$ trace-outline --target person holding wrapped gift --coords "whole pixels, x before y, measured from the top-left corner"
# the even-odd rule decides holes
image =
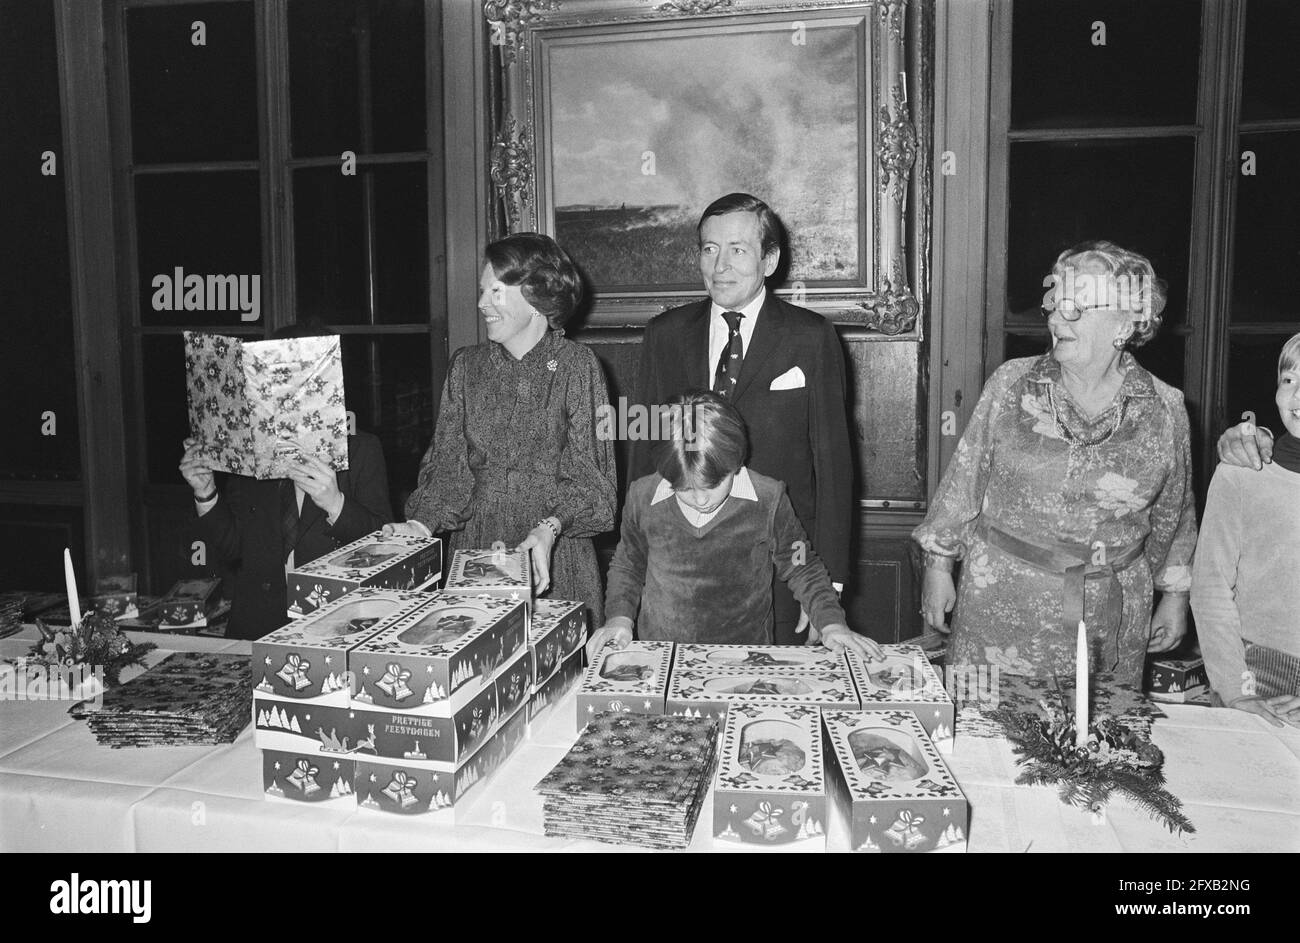
[[[1271,724],[1300,726],[1300,582],[1296,578],[1300,547],[1300,337],[1299,333],[1285,342],[1279,359],[1276,403],[1286,430],[1269,451],[1270,461],[1257,471],[1227,461],[1216,469],[1210,487],[1196,552],[1191,598],[1199,639],[1211,685],[1227,706],[1261,715]]]
[[[488,548],[502,542],[530,552],[536,592],[586,602],[595,625],[604,617],[601,583],[592,537],[613,528],[616,498],[614,444],[597,436],[597,408],[609,402],[600,363],[587,347],[565,339],[562,328],[582,299],[581,277],[567,254],[549,236],[520,232],[488,245],[481,276],[478,306],[489,341],[458,350],[451,360],[434,436],[405,509],[409,522],[392,526],[394,532],[450,533],[449,548]]]
[[[667,402],[670,434],[654,451],[657,471],[632,483],[623,510],[621,539],[608,573],[607,623],[588,642],[587,653],[593,657],[607,642],[621,648],[630,643],[635,625],[639,639],[718,644],[771,644],[773,640],[773,572],[785,583],[810,617],[810,644],[819,640],[831,650],[852,649],[870,661],[883,657],[875,642],[850,630],[830,577],[796,516],[783,483],[745,468],[744,462],[749,446],[744,422],[738,410],[715,392],[695,392],[678,395]]]
[[[1074,671],[1078,623],[1086,620],[1092,670],[1110,672],[1119,683],[1140,685],[1146,652],[1172,650],[1185,635],[1196,523],[1191,477],[1189,425],[1182,394],[1141,368],[1129,350],[1150,340],[1158,329],[1167,295],[1147,258],[1106,241],[1085,242],[1058,255],[1042,307],[1052,333],[1049,354],[1006,361],[988,381],[924,521],[913,532],[925,555],[922,613],[928,626],[946,633],[945,614],[954,610],[950,658],[953,664],[991,664],[1011,673],[1044,675]],[[960,590],[954,587],[952,572],[962,560]],[[1153,616],[1153,589],[1162,594]]]

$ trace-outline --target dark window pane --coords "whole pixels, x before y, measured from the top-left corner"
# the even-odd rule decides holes
[[[166,8],[136,8],[127,12],[127,32],[134,159],[139,163],[258,158],[256,50],[253,3],[188,4]],[[195,45],[195,23],[202,23],[205,45]]]
[[[1134,351],[1134,355],[1141,365],[1159,379],[1180,390],[1185,390],[1185,357],[1186,337],[1167,330],[1162,330],[1151,341]]]
[[[292,0],[289,7],[290,75],[293,152],[296,157],[336,155],[347,149],[362,154],[426,150],[424,11],[420,0]]]
[[[1295,175],[1300,156],[1300,132],[1277,133],[1241,135],[1241,151],[1254,153],[1254,175],[1236,174],[1237,189],[1231,318],[1234,323],[1300,321],[1300,216],[1300,183]]]
[[[1011,127],[1021,129],[1184,124],[1195,123],[1200,41],[1200,3],[1179,0],[1017,0],[1013,11]],[[1104,24],[1104,45],[1093,43],[1103,37],[1096,23]]]
[[[342,339],[343,363],[347,408],[356,413],[357,429],[379,435],[387,464],[390,492],[395,512],[400,520],[405,499],[415,485],[420,461],[432,438],[434,397],[429,336],[425,334],[388,336],[345,335]]]
[[[1285,431],[1275,401],[1277,386],[1277,369],[1280,353],[1290,334],[1271,335],[1236,335],[1230,338],[1228,358],[1228,384],[1224,398],[1227,413],[1218,417],[1216,431],[1240,421],[1246,411],[1254,412],[1257,423],[1269,427],[1277,436]]]
[[[1300,44],[1300,5],[1293,0],[1249,0],[1247,11],[1241,113],[1242,121],[1300,118],[1300,79],[1297,75],[1296,52]]]
[[[1009,182],[1007,317],[1009,323],[1040,323],[1045,279],[1060,252],[1083,240],[1106,239],[1149,257],[1158,276],[1169,283],[1169,298],[1164,314],[1165,325],[1182,324],[1186,312],[1193,172],[1193,146],[1190,139],[1177,138],[1142,141],[1020,142],[1011,144]]]
[[[91,591],[84,562],[84,535],[83,512],[80,507],[52,507],[16,504],[0,504],[0,590],[26,590],[61,593],[65,591],[63,553],[65,547],[70,549],[82,604],[88,604]]]
[[[1024,357],[1039,356],[1047,352],[1050,348],[1050,341],[1047,330],[1036,333],[1009,333],[1005,335],[1004,354],[1003,361]]]
[[[142,175],[135,179],[139,261],[139,286],[142,324],[151,325],[249,325],[261,323],[265,313],[263,302],[268,292],[254,290],[253,276],[258,276],[257,287],[261,287],[261,245],[258,176],[255,172],[214,172],[206,173]],[[202,278],[202,298],[196,289],[187,302],[183,288],[191,276]],[[183,310],[186,304],[200,304],[200,310]],[[176,309],[178,294],[182,310],[165,310],[168,305]],[[178,267],[181,285],[177,286]]]
[[[5,314],[5,359],[0,379],[0,478],[41,479],[77,479],[80,473],[77,384],[71,311],[69,253],[64,184],[66,167],[61,135],[55,23],[52,3],[23,0],[0,0],[0,220],[0,310]],[[42,174],[46,151],[51,151],[55,175]]]
[[[370,286],[373,278],[374,324],[427,323],[429,318],[428,283],[429,277],[426,166],[422,163],[359,168],[356,176],[342,175],[337,168],[312,168],[295,171],[295,249],[299,317],[318,316],[333,324],[369,324]],[[367,247],[367,228],[374,232],[373,248]]]
[[[142,338],[142,358],[144,417],[143,433],[147,444],[147,469],[149,482],[159,484],[184,484],[177,467],[183,449],[183,440],[189,436],[189,428],[183,342],[180,334],[172,335],[147,335]]]

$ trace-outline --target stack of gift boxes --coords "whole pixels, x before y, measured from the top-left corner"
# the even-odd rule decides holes
[[[385,537],[376,533],[290,575],[291,607],[299,618],[253,643],[255,744],[263,751],[263,784],[268,798],[436,817],[451,821],[465,796],[503,762],[524,737],[530,699],[573,672],[587,635],[583,604],[540,601],[530,636],[531,577],[526,554],[513,551],[457,551],[443,592],[423,592],[404,588],[434,583],[442,574],[441,542],[431,538]],[[491,555],[492,570],[477,565],[485,554]]]

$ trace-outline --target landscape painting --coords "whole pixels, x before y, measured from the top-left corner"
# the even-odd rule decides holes
[[[864,220],[862,186],[868,63],[862,22],[811,19],[794,23],[784,20],[717,28],[661,30],[557,39],[546,44],[543,98],[550,143],[545,175],[554,219],[554,234],[599,290],[689,289],[700,288],[695,227],[702,210],[717,197],[735,191],[747,191],[766,201],[781,217],[789,236],[788,282],[857,285],[870,274],[864,271],[870,220]]]

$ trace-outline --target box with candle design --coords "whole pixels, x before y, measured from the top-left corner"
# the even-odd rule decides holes
[[[968,802],[930,737],[912,711],[896,710],[844,711],[822,711],[828,781],[849,825],[851,849],[858,851],[889,852],[965,851],[968,819]]]
[[[714,779],[713,833],[717,841],[770,847],[801,842],[824,849],[827,802],[820,711],[815,707],[785,707],[742,704],[730,708],[720,735],[718,764]]]
[[[554,674],[532,693],[527,707],[528,731],[530,736],[548,722],[554,711],[556,704],[576,685],[583,675],[583,650],[579,649],[565,658]]]
[[[722,720],[732,705],[743,704],[769,706],[807,706],[834,709],[858,709],[859,703],[850,675],[842,671],[787,671],[780,669],[719,669],[707,671],[675,668],[667,692],[665,713]]]
[[[365,587],[407,590],[425,588],[442,576],[443,548],[440,539],[406,535],[384,536],[377,531],[296,568],[287,573],[287,615],[291,618],[299,618],[312,612],[354,590]]]
[[[598,653],[584,675],[577,696],[577,726],[580,731],[595,713],[602,711],[618,711],[651,714],[663,714],[673,652],[673,643],[656,641],[633,641],[620,650],[607,645]]]
[[[347,810],[356,808],[354,789],[355,761],[351,758],[290,751],[262,750],[262,761],[264,798],[271,801],[284,801],[310,803],[325,807]]]
[[[885,657],[883,661],[868,662],[853,652],[847,653],[848,662],[863,710],[901,710],[914,712],[942,753],[950,753],[954,742],[955,706],[938,674],[920,646],[905,643],[881,645]]]
[[[463,808],[468,797],[477,794],[481,785],[486,782],[523,739],[526,721],[525,711],[517,709],[514,715],[503,720],[495,731],[471,754],[455,763],[403,760],[379,757],[357,757],[355,788],[357,807],[364,810],[427,817],[454,825],[457,808]]]
[[[420,608],[430,599],[430,594],[365,587],[327,605],[303,619],[294,621],[252,642],[251,661],[254,692],[284,698],[347,706],[349,699],[348,660],[353,649],[404,613]]]
[[[558,671],[562,662],[583,645],[586,639],[586,605],[581,602],[539,598],[534,601],[529,633],[530,673],[530,687],[535,691]]]
[[[469,597],[437,593],[425,595],[425,604],[391,621],[384,630],[371,636],[349,655],[353,684],[352,705],[366,709],[430,717],[450,718],[456,716],[485,689],[492,686],[500,669],[523,655],[523,671],[527,671],[527,636],[524,604],[487,596]]]
[[[674,671],[687,670],[706,672],[737,669],[789,672],[848,673],[848,667],[844,654],[831,651],[823,646],[737,645],[721,645],[678,643],[674,656]]]
[[[478,596],[487,594],[513,602],[533,602],[531,562],[527,551],[498,548],[493,549],[461,549],[454,552],[447,570],[447,578],[442,591],[451,594]]]

